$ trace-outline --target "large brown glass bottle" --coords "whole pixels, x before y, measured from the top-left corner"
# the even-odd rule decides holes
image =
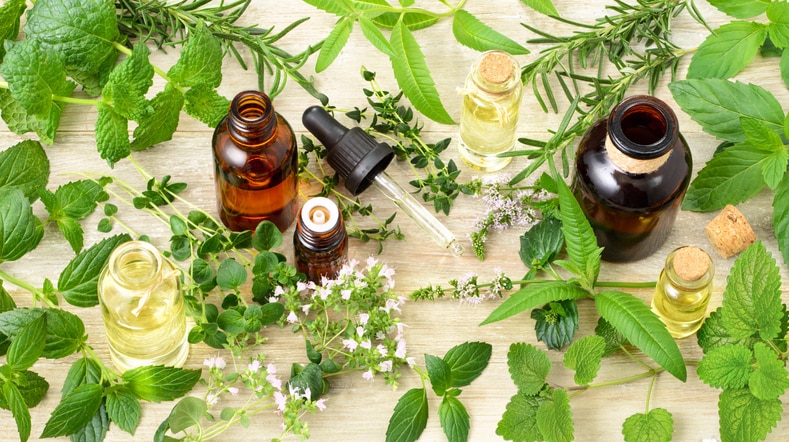
[[[268,220],[276,224],[280,231],[286,230],[294,219],[298,209],[297,190],[298,155],[294,133],[287,121],[274,111],[269,97],[259,91],[245,91],[238,94],[231,103],[228,115],[222,120],[215,130],[213,138],[213,148],[215,163],[215,180],[219,215],[225,226],[234,231],[254,230],[261,221]]]
[[[608,261],[635,261],[651,254],[664,243],[670,232],[688,186],[692,169],[691,152],[679,131],[676,115],[666,103],[654,97],[640,95],[626,98],[616,106],[608,117],[597,122],[582,138],[576,157],[576,169],[573,181],[573,191],[593,229],[600,246],[605,248],[601,257]]]

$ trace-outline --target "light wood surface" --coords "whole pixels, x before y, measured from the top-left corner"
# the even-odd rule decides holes
[[[425,353],[443,355],[449,348],[466,341],[486,341],[494,346],[489,367],[460,397],[471,415],[470,441],[501,440],[494,432],[506,405],[516,389],[507,372],[506,357],[510,343],[527,342],[545,348],[535,339],[534,322],[526,313],[482,328],[477,326],[501,301],[471,306],[448,300],[433,302],[408,302],[403,309],[409,353],[423,366]],[[457,259],[435,245],[405,215],[397,218],[406,240],[387,242],[379,259],[396,268],[397,289],[403,296],[429,283],[447,285],[448,281],[474,270],[485,280],[498,268],[515,278],[526,272],[518,257],[520,230],[492,234],[487,244],[488,258],[482,263],[471,253],[467,237],[483,206],[476,199],[460,196],[449,217],[439,216],[466,247],[466,255]],[[407,370],[395,392],[381,381],[367,382],[357,373],[333,379],[326,410],[308,418],[313,441],[382,441],[395,403],[406,390],[420,385],[418,375]],[[185,198],[210,212],[215,210],[209,128],[184,114],[173,140],[134,156],[153,176],[172,175],[174,180],[189,183]],[[66,108],[55,145],[46,148],[52,167],[49,189],[77,178],[71,173],[89,171],[114,174],[145,187],[128,160],[119,162],[111,171],[97,154],[94,141],[95,109],[72,105]],[[717,391],[702,384],[690,365],[688,381],[684,384],[663,373],[657,380],[649,406],[667,408],[673,414],[676,441],[698,441],[718,438]],[[597,389],[577,396],[571,402],[577,441],[622,441],[621,424],[632,413],[643,412],[649,383],[648,379],[621,386]],[[379,82],[391,91],[397,89],[388,60],[371,47],[356,28],[343,52],[328,70],[316,76],[316,87],[329,96],[333,105],[345,109],[366,105],[361,89],[367,86],[359,74],[362,65],[378,73]],[[417,33],[442,99],[453,118],[460,119],[460,97],[456,93],[477,53],[456,43],[451,33],[451,22],[446,20]],[[244,22],[281,27],[303,17],[311,18],[280,43],[295,52],[327,36],[336,18],[299,1],[255,0],[244,17]],[[654,281],[668,252],[681,245],[696,245],[711,251],[702,228],[715,214],[680,213],[670,238],[653,256],[633,264],[603,264],[600,280]],[[556,32],[563,27],[514,0],[469,1],[465,8],[493,27],[520,42],[533,37],[520,22]],[[54,226],[49,226],[39,247],[20,261],[2,264],[5,271],[40,286],[46,278],[54,280],[74,254]],[[43,402],[32,410],[34,441],[59,400],[63,379],[74,357],[56,361],[40,360],[33,369],[51,382],[50,390]],[[693,150],[695,174],[711,156],[719,141],[706,134],[675,105],[664,81],[655,94],[670,103],[678,113],[681,129]],[[271,328],[268,343],[259,350],[284,373],[293,360],[304,360],[303,341],[288,331]],[[557,127],[562,115],[543,113],[529,90],[524,98],[518,136],[547,140],[547,130]],[[739,206],[773,256],[780,257],[772,232],[770,194],[764,193]],[[780,81],[776,59],[757,59],[737,78],[763,85],[784,102],[789,102],[789,93]],[[304,133],[300,113],[317,102],[293,82],[273,103],[299,134]],[[174,403],[145,404],[138,432],[133,437],[112,426],[107,441],[149,440]],[[219,441],[267,440],[279,434],[279,417],[267,412],[253,417],[251,428],[231,427]],[[126,209],[121,218],[137,232],[148,234],[157,246],[167,248],[168,228],[139,211]],[[562,16],[588,22],[602,15],[608,1],[553,0]],[[221,93],[227,97],[256,85],[255,73],[242,70],[234,59],[225,60]],[[84,319],[91,344],[101,357],[108,359],[99,308],[79,309],[63,305]],[[708,33],[685,13],[674,21],[674,41],[684,48],[696,47]],[[604,360],[598,382],[638,372],[640,368],[619,354]],[[424,121],[423,137],[430,142],[452,136],[453,142],[445,157],[456,159],[457,128]],[[733,260],[713,255],[716,271],[714,296],[710,308],[717,308]],[[445,441],[438,419],[438,400],[430,393],[430,417],[421,441]],[[562,352],[550,351],[553,367],[550,381],[561,386],[572,386],[572,373],[562,366]],[[581,329],[577,337],[593,333],[597,315],[591,302],[579,303]],[[185,367],[202,368],[204,359],[224,354],[201,344],[192,347]],[[0,409],[0,440],[16,440],[16,428],[9,412]],[[363,194],[361,199],[390,214],[394,207],[374,189]],[[376,252],[375,245],[351,240],[350,256],[362,260]],[[679,341],[686,360],[699,360],[702,355],[694,337]],[[696,2],[713,27],[728,20],[703,1]],[[98,213],[86,220],[86,245],[105,237],[93,228],[100,218]],[[789,440],[788,412],[767,440]],[[29,136],[15,136],[3,125],[0,129],[0,147],[6,148]],[[176,51],[154,53],[153,63],[166,69],[174,62]],[[30,305],[30,295],[8,283],[4,284],[21,305]],[[292,226],[280,251],[290,257]],[[518,158],[506,171],[514,174],[527,164]],[[396,164],[388,170],[395,179],[407,180]],[[633,293],[649,303],[652,291],[639,289]],[[437,1],[417,3],[436,11],[444,7]],[[524,63],[542,48],[532,45],[532,55],[517,57]],[[785,265],[780,265],[785,289],[789,276]],[[677,74],[683,78],[689,60],[685,59]],[[468,180],[477,173],[465,170],[459,179]],[[36,202],[35,213],[44,219],[43,206]],[[631,93],[645,93],[645,85],[636,85]],[[301,72],[311,74],[314,58]],[[153,90],[161,89],[161,79],[157,79]]]

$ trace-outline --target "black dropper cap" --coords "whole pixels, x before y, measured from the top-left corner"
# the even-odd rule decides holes
[[[367,189],[372,183],[375,176],[386,168],[394,157],[394,152],[391,147],[383,143],[379,143],[372,137],[356,126],[350,129],[342,125],[320,106],[312,106],[304,111],[302,118],[302,124],[328,149],[327,160],[331,167],[345,179],[345,186],[353,195],[357,195]]]

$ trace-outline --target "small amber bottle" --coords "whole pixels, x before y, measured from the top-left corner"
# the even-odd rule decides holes
[[[487,172],[500,170],[510,163],[512,157],[498,158],[498,154],[510,151],[515,145],[521,103],[522,89],[519,64],[509,53],[495,50],[486,52],[477,60],[467,78],[464,87],[461,91],[463,99],[459,128],[460,134],[459,150],[460,156],[467,164],[476,169]]]
[[[293,239],[296,265],[298,271],[306,275],[308,280],[319,283],[323,277],[332,278],[336,277],[339,271],[347,259],[347,247],[348,241],[344,222],[335,203],[324,197],[316,197],[310,199],[304,204],[298,217]]]
[[[107,264],[100,275],[98,283],[98,292],[111,359],[118,369],[125,370],[146,365],[183,366],[188,353],[188,348],[184,300],[181,292],[180,273],[171,262],[164,258],[155,247],[144,241],[131,241],[119,245],[111,254]]]
[[[664,323],[672,336],[676,338],[683,338],[696,332],[701,326],[706,314],[711,295],[714,272],[714,266],[709,255],[699,247],[687,246],[672,251],[666,259],[665,266],[660,275],[652,302],[652,309]]]
[[[691,152],[679,131],[676,115],[666,103],[654,97],[641,95],[628,97],[614,107],[607,119],[602,119],[590,128],[580,142],[576,157],[573,191],[593,229],[599,245],[604,248],[602,258],[608,261],[634,261],[648,256],[664,243],[670,232],[690,181],[692,166]]]
[[[286,230],[295,218],[298,208],[297,192],[298,154],[295,136],[288,122],[275,112],[269,97],[259,91],[245,91],[238,94],[231,103],[228,114],[215,129],[213,137],[213,150],[215,162],[215,182],[219,215],[224,225],[233,231],[254,230],[261,221],[270,220],[282,231]]]

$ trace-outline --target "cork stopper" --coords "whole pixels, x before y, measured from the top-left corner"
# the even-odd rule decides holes
[[[705,226],[704,230],[707,237],[717,252],[724,258],[728,258],[743,251],[757,239],[750,225],[743,215],[733,205],[727,205],[722,211]]]
[[[512,61],[506,54],[498,52],[491,52],[484,56],[479,65],[479,73],[481,78],[485,81],[491,84],[500,84],[504,83],[512,76],[514,69]]]
[[[700,248],[693,246],[687,246],[679,249],[675,252],[673,260],[673,265],[675,273],[682,279],[689,282],[696,281],[702,278],[708,272],[711,262],[709,255]]]

